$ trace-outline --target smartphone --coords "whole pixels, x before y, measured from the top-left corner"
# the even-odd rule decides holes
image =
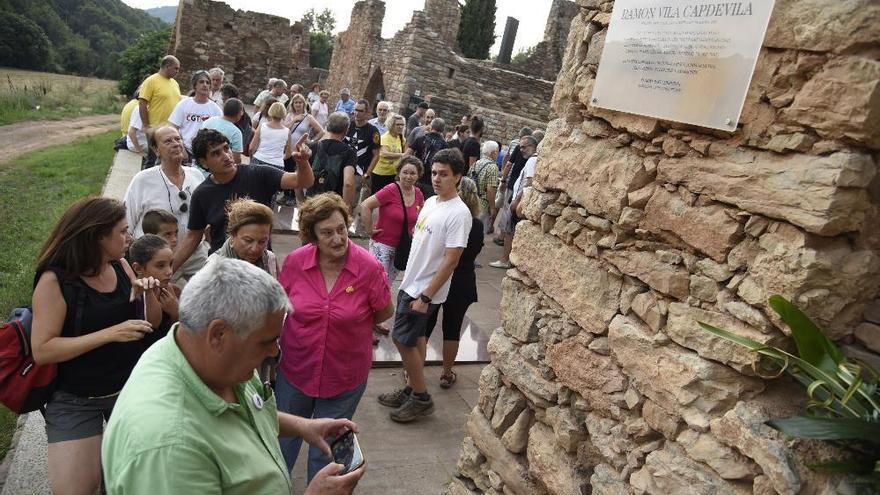
[[[147,320],[147,298],[145,293],[142,293],[135,301],[135,319]]]
[[[343,470],[337,474],[342,475],[352,472],[363,465],[365,461],[364,457],[355,434],[352,430],[348,430],[334,441],[331,445],[332,456],[335,462],[344,466]]]

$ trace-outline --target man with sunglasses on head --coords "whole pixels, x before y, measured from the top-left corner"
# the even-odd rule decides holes
[[[296,172],[287,172],[273,167],[253,166],[240,166],[235,163],[228,138],[215,129],[201,129],[193,140],[193,152],[195,160],[211,174],[192,192],[186,233],[175,254],[173,264],[175,272],[196,249],[203,237],[206,229],[210,225],[210,252],[214,252],[224,244],[227,234],[226,205],[228,201],[244,197],[248,197],[267,206],[271,205],[272,198],[279,190],[307,189],[313,185],[315,178],[308,160],[312,153],[305,144],[308,135],[304,134],[295,147],[289,160],[295,163]]]
[[[204,175],[198,169],[182,165],[187,155],[179,131],[171,125],[164,124],[147,132],[148,143],[159,162],[157,166],[140,171],[131,181],[124,197],[128,222],[134,239],[144,236],[142,225],[144,214],[150,210],[159,209],[171,212],[178,219],[178,244],[182,242],[189,217],[191,195],[204,179]],[[208,244],[203,242],[196,245],[194,250],[182,260],[175,280],[183,283],[204,265],[208,255]]]

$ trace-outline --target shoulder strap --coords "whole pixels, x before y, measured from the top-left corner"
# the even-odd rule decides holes
[[[405,230],[408,231],[409,227],[408,226],[408,221],[407,208],[405,204],[405,200],[402,193],[402,189],[399,184],[395,181],[394,183],[398,190],[400,197],[404,215],[404,221],[403,225]]]

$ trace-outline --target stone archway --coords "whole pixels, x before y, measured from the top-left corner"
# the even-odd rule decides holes
[[[363,98],[370,102],[369,108],[375,113],[375,108],[379,101],[383,99],[387,99],[384,84],[383,74],[381,68],[377,67],[373,71],[370,77],[363,93]]]

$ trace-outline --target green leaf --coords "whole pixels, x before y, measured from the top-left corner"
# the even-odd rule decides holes
[[[860,440],[875,443],[880,442],[880,423],[854,418],[815,418],[799,416],[794,417],[771,419],[766,423],[772,427],[791,437],[824,440]]]
[[[782,319],[790,328],[798,350],[799,357],[829,374],[836,374],[838,364],[845,361],[843,354],[821,331],[806,315],[790,302],[780,295],[774,295],[769,298],[769,305],[779,314]]]

